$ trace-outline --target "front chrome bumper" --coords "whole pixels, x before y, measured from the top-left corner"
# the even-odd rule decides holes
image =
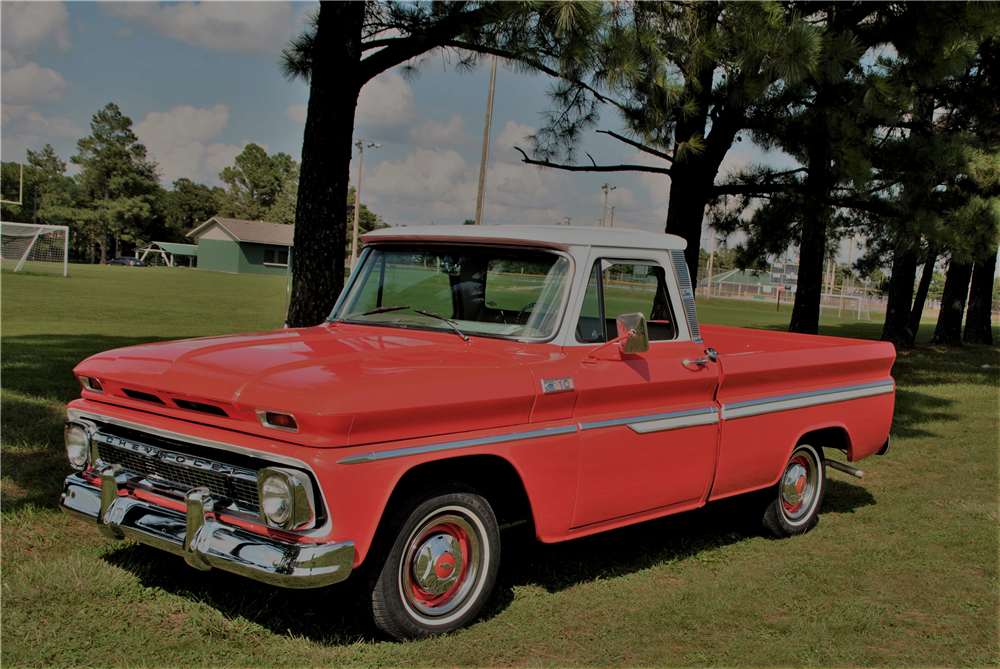
[[[291,588],[317,588],[345,580],[351,573],[355,554],[354,543],[350,541],[324,544],[307,543],[299,544],[265,536],[219,522],[211,516],[212,502],[208,488],[195,488],[186,495],[186,514],[141,500],[118,495],[125,486],[125,477],[116,469],[108,468],[102,472],[100,488],[76,474],[67,477],[60,505],[68,515],[96,523],[103,534],[116,539],[130,539],[182,556],[193,567],[204,571],[215,567],[273,585]]]

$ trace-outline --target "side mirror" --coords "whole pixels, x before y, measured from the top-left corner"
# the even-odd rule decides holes
[[[646,319],[642,312],[620,314],[617,319],[617,329],[618,337],[628,337],[621,342],[622,353],[629,354],[643,353],[649,350],[649,337]]]

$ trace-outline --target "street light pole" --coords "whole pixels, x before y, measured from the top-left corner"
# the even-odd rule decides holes
[[[604,227],[606,222],[607,212],[607,203],[609,191],[616,189],[616,186],[612,186],[608,183],[604,183],[602,186],[602,190],[604,191],[604,205],[602,215],[601,223],[600,227]]]
[[[363,152],[365,147],[372,148],[380,148],[382,144],[373,142],[365,142],[362,137],[354,143],[359,149],[359,162],[357,184],[355,197],[354,218],[354,222],[352,238],[351,258],[350,267],[352,272],[357,262],[357,245],[358,239],[359,219],[361,196],[361,185],[363,158]]]

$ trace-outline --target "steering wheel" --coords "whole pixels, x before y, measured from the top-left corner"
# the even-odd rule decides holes
[[[535,310],[536,306],[540,310],[552,311],[553,310],[551,306],[545,303],[540,303],[532,302],[523,306],[518,313],[514,320],[515,323],[523,325],[527,322],[529,313]]]

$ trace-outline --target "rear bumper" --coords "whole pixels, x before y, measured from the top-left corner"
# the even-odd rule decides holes
[[[100,488],[76,474],[66,479],[61,500],[62,510],[70,515],[96,524],[102,533],[112,538],[133,540],[182,556],[192,566],[201,570],[218,568],[273,585],[291,588],[316,588],[343,581],[350,575],[355,555],[354,543],[350,541],[322,544],[288,542],[218,522],[211,513],[212,502],[207,488],[195,488],[186,495],[186,514],[120,494],[125,478],[108,469],[102,475]]]

